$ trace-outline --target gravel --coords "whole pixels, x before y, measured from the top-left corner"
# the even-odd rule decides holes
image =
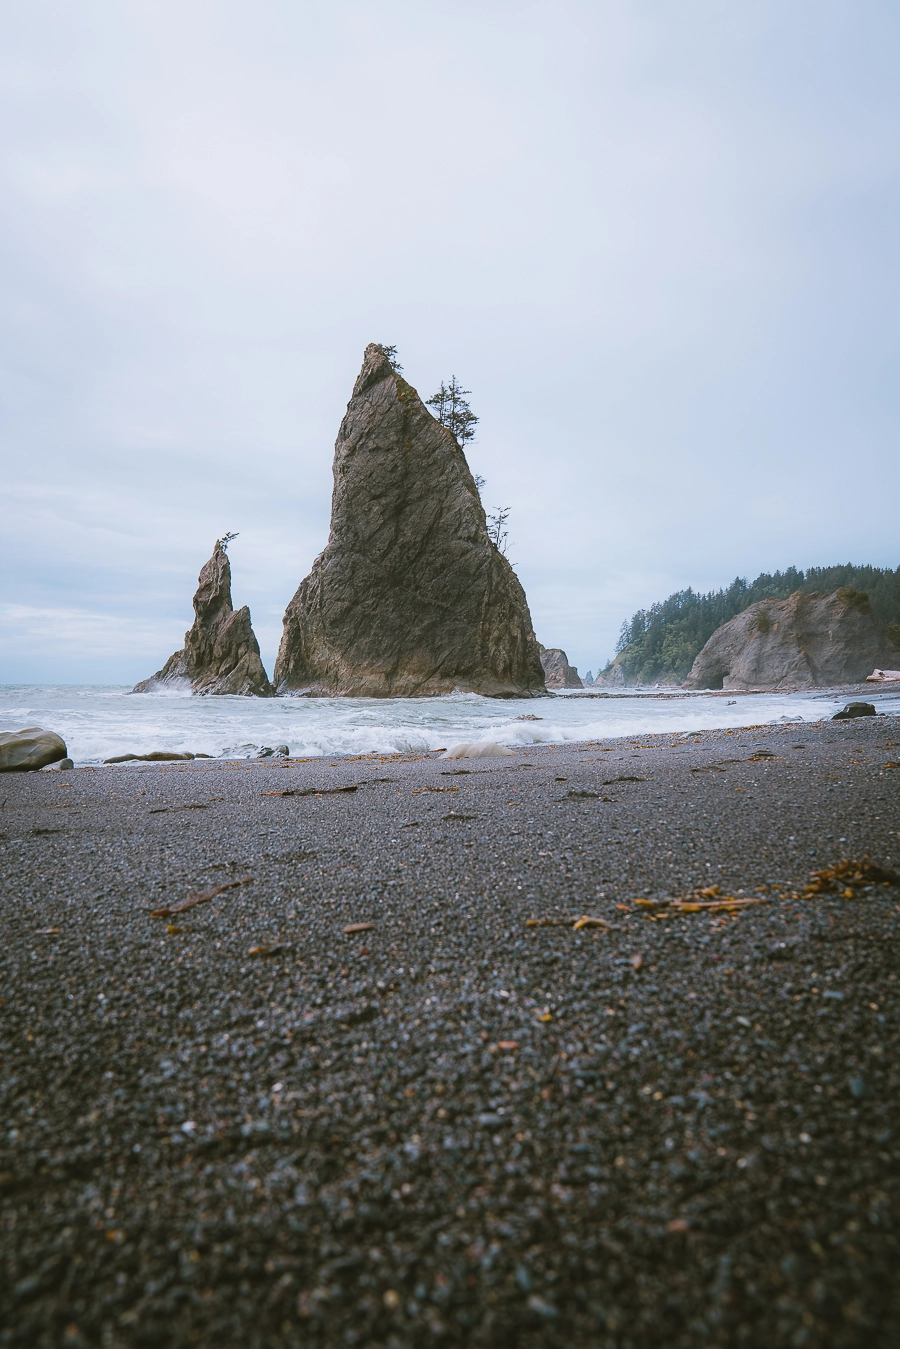
[[[898,867],[900,723],[880,718],[537,748],[461,768],[435,756],[302,762],[135,764],[0,779],[3,916],[0,1346],[128,1346],[600,1346],[604,1349],[692,1349],[696,1346],[895,1346],[900,1340],[897,1282],[900,1152],[897,1041],[900,890],[891,885],[795,900],[811,870],[863,854]],[[682,895],[715,883],[727,894],[762,899],[737,913],[684,913],[665,919],[633,899]],[[578,915],[601,917],[611,926],[571,929]]]

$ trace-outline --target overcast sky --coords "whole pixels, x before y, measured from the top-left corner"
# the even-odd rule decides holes
[[[248,603],[270,674],[286,604],[328,537],[333,442],[367,341],[397,344],[406,375],[424,397],[455,372],[481,419],[469,462],[486,478],[485,504],[510,506],[510,548],[542,642],[564,647],[583,672],[611,656],[622,620],[680,587],[712,588],[763,570],[851,561],[898,565],[898,250],[900,8],[897,3],[735,0],[328,0],[8,0],[0,5],[0,413],[2,417],[0,681],[131,682],[154,671],[182,641],[198,572],[218,535],[233,529],[234,603]]]

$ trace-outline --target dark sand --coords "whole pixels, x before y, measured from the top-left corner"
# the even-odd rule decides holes
[[[530,750],[502,760],[375,759],[297,764],[131,766],[0,778],[3,895],[2,1092],[3,1250],[0,1345],[43,1346],[542,1346],[677,1349],[699,1346],[895,1346],[900,1343],[897,1273],[900,1178],[897,1041],[900,889],[879,886],[846,898],[788,899],[813,868],[867,853],[884,865],[900,865],[900,720],[885,718]],[[653,923],[626,901],[718,882],[730,894],[769,887],[766,901],[734,918],[691,914]],[[246,874],[254,879],[172,919],[147,913]],[[614,929],[525,928],[527,917],[602,914]],[[275,791],[360,784],[355,793],[280,796]],[[374,923],[372,930],[347,938],[344,924]]]

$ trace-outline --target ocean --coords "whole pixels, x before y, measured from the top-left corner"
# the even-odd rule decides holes
[[[419,752],[471,741],[495,741],[510,747],[769,724],[813,722],[828,718],[848,699],[827,690],[792,694],[711,694],[653,690],[613,692],[598,697],[574,691],[544,698],[500,701],[463,693],[423,699],[373,699],[197,697],[178,693],[131,694],[125,686],[0,686],[0,732],[38,725],[61,734],[76,764],[98,764],[116,755],[164,750],[231,758],[256,758],[262,748],[287,747],[291,755],[302,758]],[[866,696],[881,711],[900,715],[900,696],[873,688]]]

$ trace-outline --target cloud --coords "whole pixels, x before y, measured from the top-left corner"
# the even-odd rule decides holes
[[[849,559],[895,565],[897,296],[898,95],[894,67],[899,17],[888,7],[689,3],[651,9],[604,1],[438,3],[284,0],[159,0],[129,4],[35,0],[4,15],[0,57],[0,267],[6,299],[0,322],[3,475],[2,599],[46,614],[4,639],[0,676],[134,678],[155,670],[182,639],[198,570],[219,533],[234,528],[235,603],[249,602],[270,668],[284,606],[327,538],[332,444],[366,341],[397,342],[409,379],[426,395],[452,372],[464,380],[481,420],[471,462],[487,479],[487,503],[511,505],[511,545],[540,636],[586,668],[610,655],[623,618],[680,587],[724,585],[736,574]],[[59,612],[108,616],[89,644]]]

